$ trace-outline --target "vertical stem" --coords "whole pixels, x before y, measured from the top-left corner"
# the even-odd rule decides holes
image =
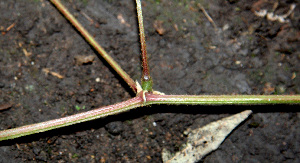
[[[139,27],[140,39],[141,47],[142,65],[143,69],[142,78],[142,89],[149,92],[152,92],[152,79],[150,75],[150,71],[148,66],[148,62],[146,46],[145,35],[143,23],[143,19],[142,12],[141,4],[140,0],[136,0],[137,7],[137,11]]]

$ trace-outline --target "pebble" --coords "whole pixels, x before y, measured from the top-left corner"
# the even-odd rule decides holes
[[[39,156],[36,157],[37,160],[46,162],[47,160],[47,153],[45,151],[41,151],[39,155]]]
[[[105,129],[111,134],[113,135],[117,135],[121,134],[124,129],[123,123],[120,121],[114,121],[116,122],[107,123],[109,124],[105,125]]]
[[[35,155],[39,155],[39,154],[41,150],[38,148],[33,148],[33,152]]]

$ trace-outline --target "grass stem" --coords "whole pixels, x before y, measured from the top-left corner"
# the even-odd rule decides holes
[[[140,37],[141,49],[142,65],[143,69],[142,76],[142,89],[149,92],[152,92],[152,79],[150,75],[150,71],[148,65],[148,61],[146,45],[145,34],[143,23],[143,19],[142,12],[141,4],[140,0],[136,0],[137,10],[138,20]]]
[[[117,114],[143,105],[143,99],[140,97],[136,97],[123,102],[121,102],[116,104],[103,107],[89,111],[69,116],[57,119],[47,121],[39,123],[28,125],[16,128],[0,131],[0,141],[5,140],[12,139],[24,136],[42,132],[59,128],[83,122],[101,118],[111,115]]]
[[[198,105],[239,105],[244,104],[248,105],[275,104],[300,104],[300,95],[160,95],[149,93],[145,94],[147,101],[143,101],[142,92],[141,95],[128,100],[123,102],[112,105],[107,106],[93,110],[77,114],[61,118],[39,123],[6,130],[0,131],[0,141],[20,137],[50,130],[72,125],[83,122],[105,117],[111,115],[113,115],[130,110],[131,109],[143,106],[154,104],[173,104],[177,105],[181,104]]]
[[[107,53],[85,29],[74,17],[61,3],[59,0],[50,0],[54,5],[71,23],[81,34],[92,47],[106,60],[109,64],[123,79],[132,89],[136,94],[137,91],[136,84],[132,78],[125,72],[111,56],[107,54]]]
[[[276,104],[300,104],[300,95],[162,95],[150,94],[146,94],[147,102],[151,104],[175,104],[204,105],[238,105],[243,104],[247,105]]]

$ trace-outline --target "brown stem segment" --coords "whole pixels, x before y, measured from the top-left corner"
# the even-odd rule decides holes
[[[142,89],[149,92],[152,92],[152,80],[151,78],[149,69],[148,64],[148,60],[146,47],[145,34],[144,30],[143,21],[142,11],[141,4],[140,0],[136,0],[137,7],[137,11],[139,27],[140,39],[141,47],[142,65],[143,69],[142,78]]]
[[[95,40],[84,28],[60,2],[59,0],[50,0],[55,6],[71,23],[81,34],[87,41],[90,45],[94,47],[94,48],[109,64],[124,80],[132,89],[136,94],[137,91],[136,84],[132,78],[118,65],[116,61],[114,61],[112,57],[107,54],[106,52]]]

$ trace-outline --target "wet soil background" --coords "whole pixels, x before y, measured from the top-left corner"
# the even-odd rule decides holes
[[[150,56],[150,65],[155,89],[168,94],[299,94],[300,90],[299,83],[300,58],[299,43],[300,39],[299,24],[299,1],[287,0],[280,1],[244,0],[215,1],[203,0],[198,1],[180,0],[143,0],[143,10],[148,52]],[[141,108],[117,115],[60,129],[0,143],[0,162],[161,162],[161,153],[163,148],[176,152],[181,148],[186,138],[183,132],[189,128],[197,128],[216,120],[247,109],[252,109],[255,113],[232,132],[219,148],[206,157],[200,162],[300,162],[299,113],[297,106],[282,105],[264,106],[176,106],[161,105]],[[0,106],[0,126],[1,130],[58,118],[126,100],[134,96],[128,86],[118,77],[49,1],[41,0],[15,1],[3,0],[0,4]],[[140,50],[134,0],[66,0],[62,2],[133,79],[139,80],[141,75]],[[298,5],[288,18],[288,22],[283,23],[256,16],[254,11],[266,10],[278,15],[286,14],[292,4]],[[207,20],[198,3],[202,5],[215,22],[217,29]],[[82,63],[77,58],[91,55],[97,56],[92,62]]]

